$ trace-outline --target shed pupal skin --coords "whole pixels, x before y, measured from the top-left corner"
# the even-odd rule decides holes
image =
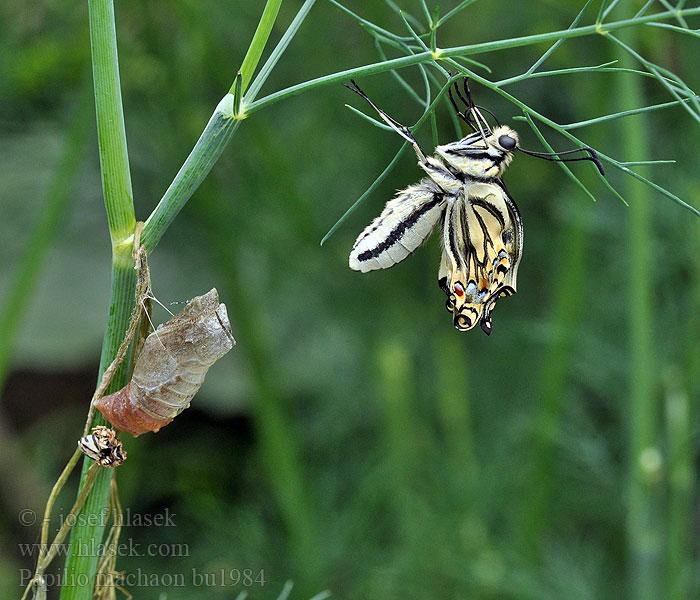
[[[206,294],[192,299],[181,312],[159,327],[146,338],[142,350],[136,358],[131,381],[122,389],[97,401],[95,405],[110,423],[118,429],[136,436],[149,431],[155,432],[172,421],[177,415],[189,406],[190,401],[199,390],[207,372],[214,362],[230,351],[235,343],[225,305],[219,303],[217,292],[215,288]]]

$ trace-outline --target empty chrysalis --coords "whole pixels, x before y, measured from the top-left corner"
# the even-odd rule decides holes
[[[78,446],[81,452],[103,467],[109,468],[121,465],[127,459],[127,453],[123,450],[121,442],[116,436],[116,431],[105,426],[97,426],[92,429],[92,433],[78,440]]]
[[[214,362],[230,351],[235,343],[225,305],[219,302],[217,290],[213,288],[206,294],[193,298],[182,311],[160,326],[147,337],[140,352],[136,358],[131,380],[124,388],[95,402],[95,406],[114,427],[137,436],[148,431],[156,432],[189,406],[190,401],[200,388],[207,372]]]

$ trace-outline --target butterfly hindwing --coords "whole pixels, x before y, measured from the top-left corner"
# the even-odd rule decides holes
[[[424,242],[429,236],[442,216],[446,203],[443,191],[432,180],[424,179],[419,183],[399,192],[396,197],[389,201],[380,215],[360,234],[354,245],[349,258],[349,265],[352,269],[363,272],[391,267],[404,259]]]
[[[517,208],[500,181],[467,185],[462,193],[456,196],[447,204],[443,226],[443,254],[438,277],[439,284],[448,297],[447,308],[452,313],[455,327],[460,330],[469,330],[479,322],[485,333],[489,334],[491,330],[491,313],[498,298],[515,293],[517,274],[522,248],[522,221]]]

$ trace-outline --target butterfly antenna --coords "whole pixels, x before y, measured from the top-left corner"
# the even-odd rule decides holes
[[[551,161],[560,162],[571,162],[587,160],[593,162],[601,175],[605,176],[605,171],[596,151],[592,147],[584,147],[566,151],[549,153],[526,150],[522,148],[518,147],[518,150],[526,154],[539,158]],[[589,156],[582,156],[571,158],[559,158],[562,156],[579,152],[588,152]]]

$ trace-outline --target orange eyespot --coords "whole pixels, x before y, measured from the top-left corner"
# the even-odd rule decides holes
[[[462,298],[465,292],[464,288],[461,283],[457,282],[456,282],[453,287],[454,288],[454,292],[458,297]]]

